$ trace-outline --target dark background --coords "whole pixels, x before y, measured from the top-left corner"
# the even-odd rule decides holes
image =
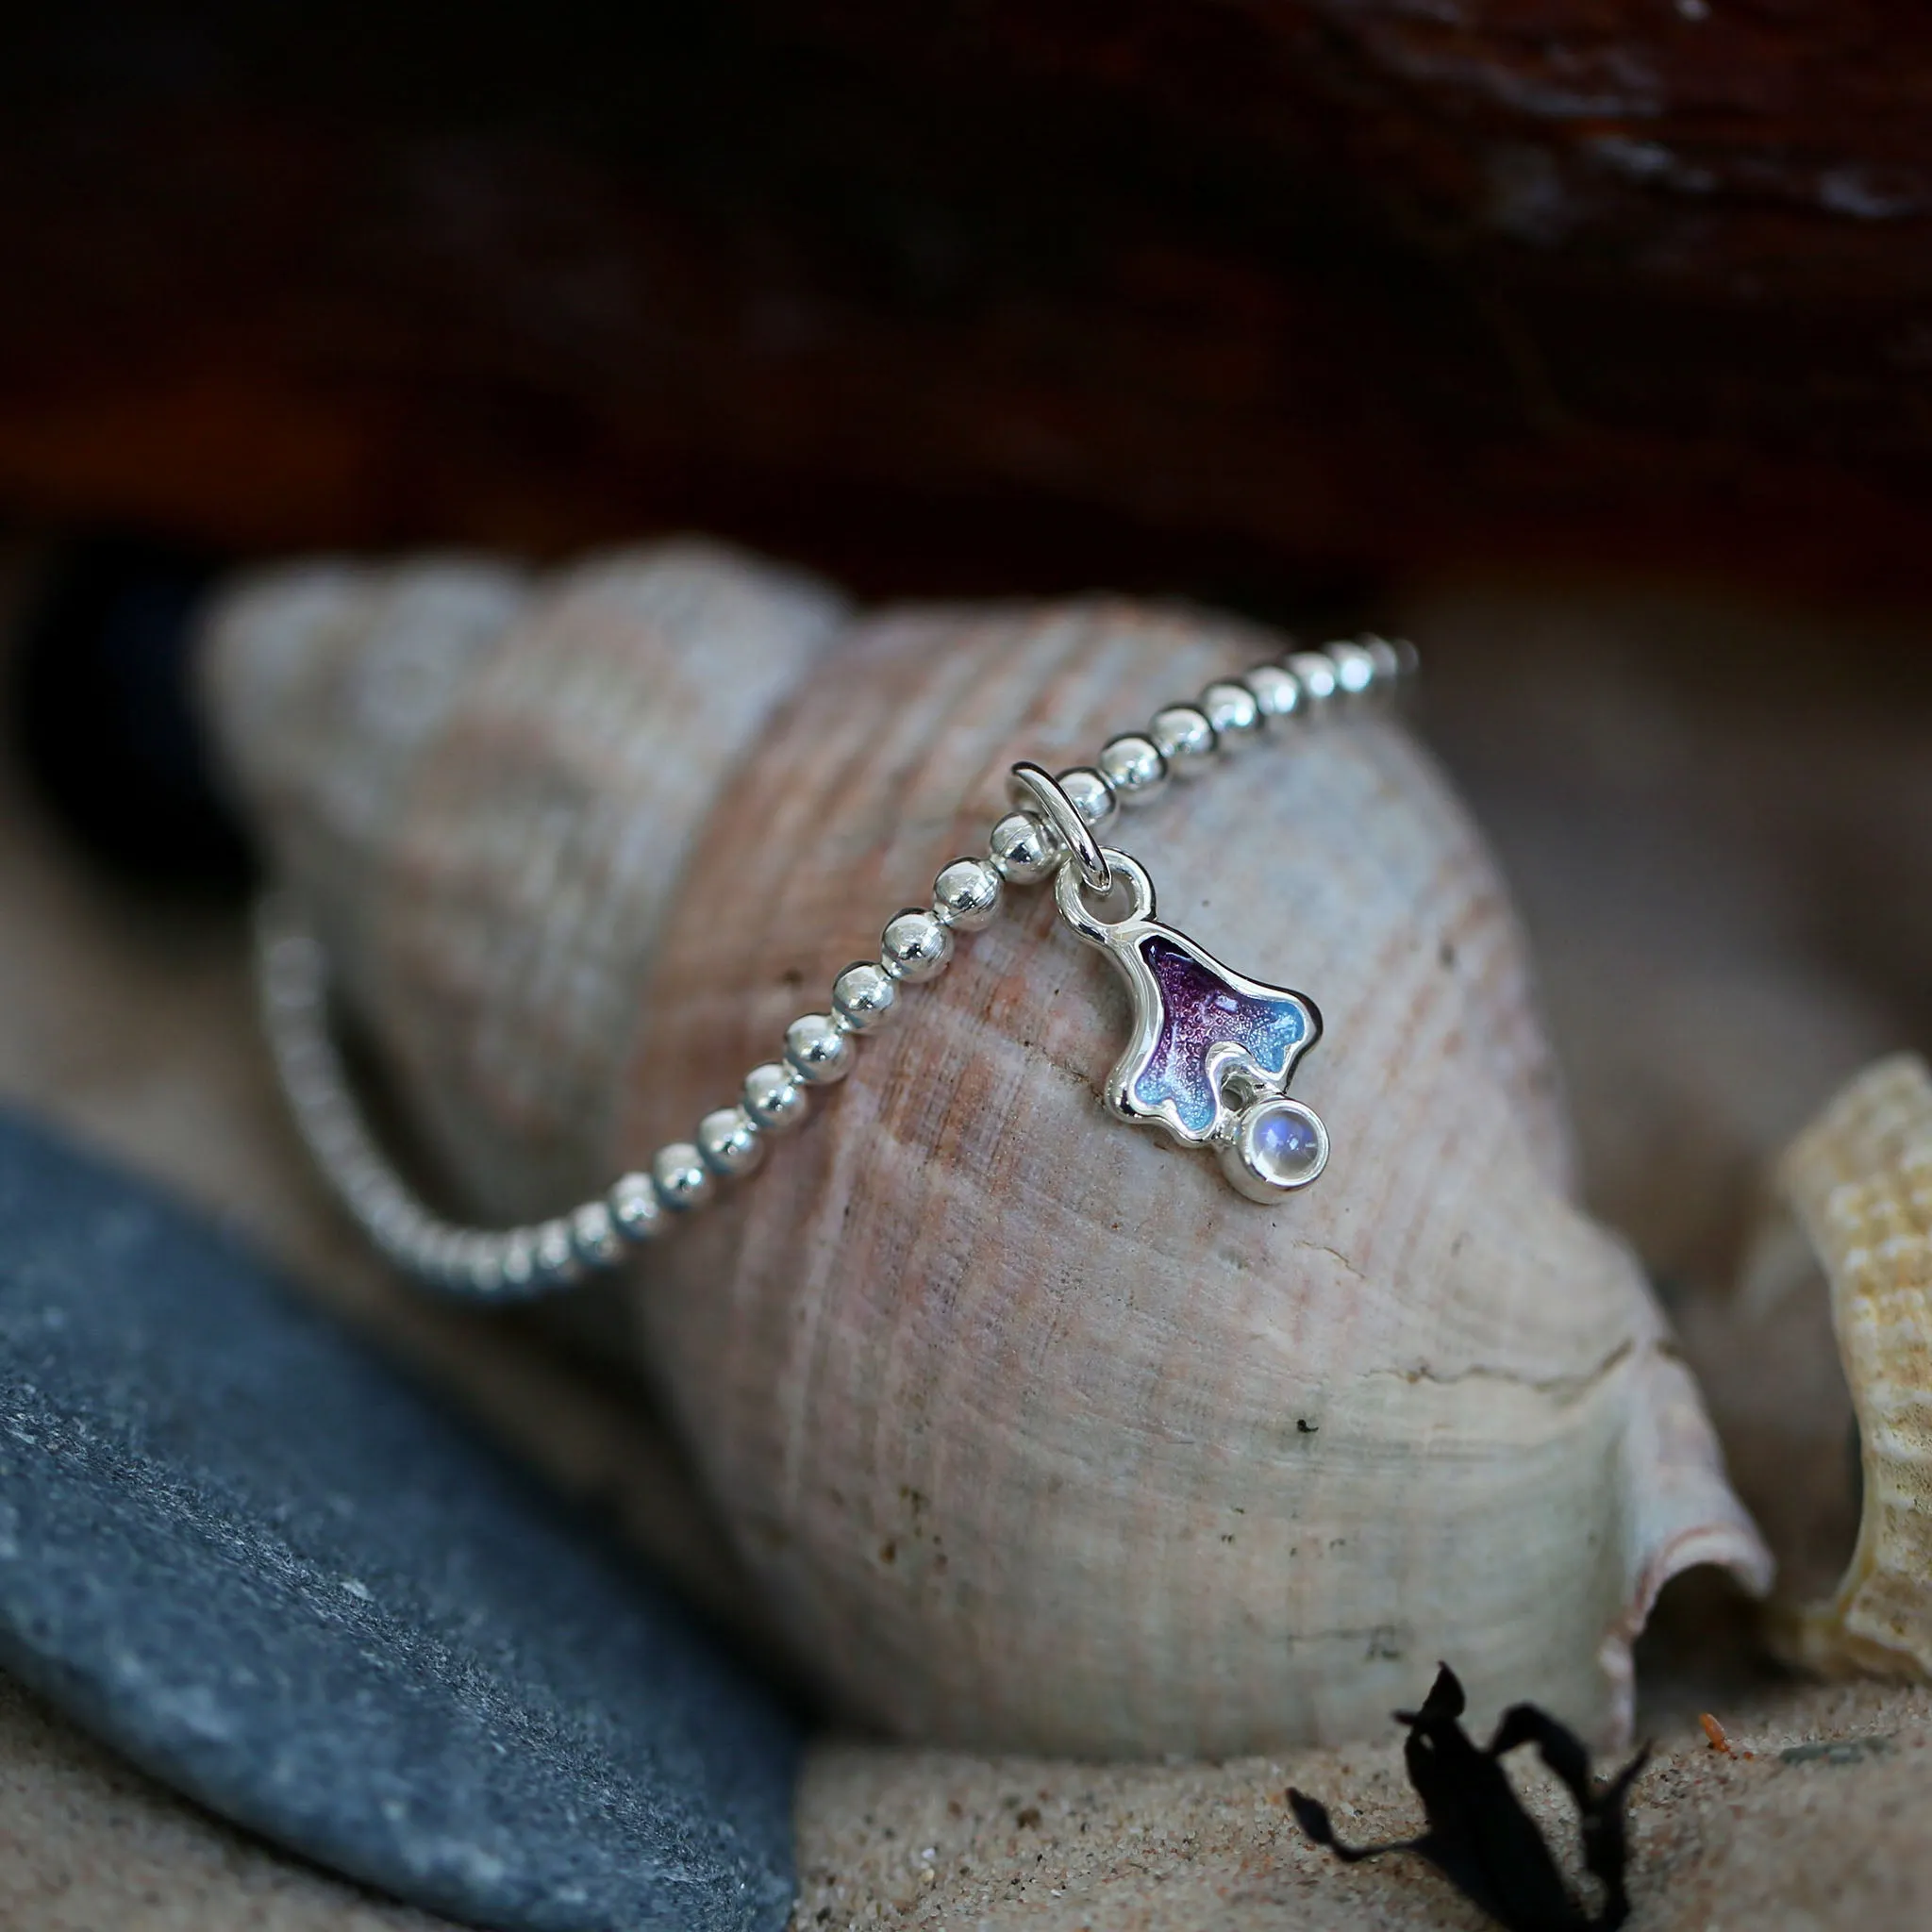
[[[1576,565],[1691,574],[1819,600],[1913,601],[1932,578],[1932,12],[1916,6],[1610,0],[1450,6],[1338,0],[675,0],[651,6],[124,4],[8,9],[0,89],[0,517],[36,531],[112,521],[233,550],[479,543],[549,554],[673,525],[701,525],[814,562],[871,593],[1116,585],[1180,588],[1264,609],[1341,599],[1447,565]]]

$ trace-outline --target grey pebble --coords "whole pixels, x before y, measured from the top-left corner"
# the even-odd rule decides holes
[[[0,1112],[0,1662],[127,1757],[213,1809],[313,1859],[415,1904],[504,1932],[776,1932],[791,1903],[791,1807],[799,1740],[791,1717],[676,1603],[406,1378],[281,1289],[260,1262],[143,1185]]]

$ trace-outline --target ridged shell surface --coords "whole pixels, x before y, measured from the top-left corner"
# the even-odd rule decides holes
[[[368,1016],[442,1175],[475,1212],[507,1218],[536,1213],[591,1184],[609,1154],[619,1065],[641,1013],[639,991],[692,845],[720,786],[757,751],[770,717],[833,640],[842,601],[810,579],[687,542],[594,558],[545,578],[464,558],[386,570],[333,563],[266,574],[233,590],[212,622],[207,688],[233,768],[284,871],[309,894],[357,1009]]]
[[[1255,745],[1107,831],[1154,876],[1160,915],[1241,972],[1311,994],[1327,1027],[1294,1083],[1333,1136],[1328,1173],[1278,1208],[1236,1196],[1210,1161],[1108,1119],[1097,1098],[1128,1021],[1116,976],[1058,923],[1046,889],[1022,894],[860,1049],[855,1074],[720,1205],[640,1260],[632,1287],[637,1357],[675,1416],[706,1491],[801,1665],[847,1710],[907,1737],[1079,1753],[1232,1752],[1378,1732],[1440,1658],[1452,1659],[1479,1711],[1531,1696],[1599,1736],[1628,1728],[1631,1641],[1667,1577],[1704,1560],[1766,1584],[1764,1550],[1730,1491],[1697,1395],[1629,1252],[1573,1203],[1564,1118],[1513,915],[1480,840],[1428,758],[1396,724],[1371,713]],[[1062,765],[1284,642],[1230,620],[1121,603],[890,614],[834,629],[833,605],[781,578],[758,726],[728,747],[696,746],[663,677],[629,667],[615,625],[594,674],[624,694],[624,744],[587,767],[540,607],[523,613],[426,742],[362,876],[357,989],[416,1119],[471,1194],[508,1216],[561,1206],[733,1097],[738,1081],[950,858],[979,849],[1016,757]],[[605,901],[636,889],[619,853],[663,784],[653,758],[675,764],[686,836],[673,877],[625,910]],[[272,847],[322,906],[340,908],[302,870],[336,849],[259,786]],[[216,718],[248,666],[247,626],[228,625],[210,671]],[[677,553],[629,568],[703,568],[764,585],[752,566]],[[724,645],[707,619],[675,641],[689,671]]]
[[[1782,1200],[1823,1268],[1832,1324],[1857,1424],[1861,1479],[1857,1544],[1837,1590],[1828,1599],[1806,1606],[1779,1606],[1773,1629],[1791,1660],[1831,1675],[1861,1671],[1890,1676],[1932,1677],[1932,1074],[1917,1056],[1900,1055],[1877,1062],[1855,1078],[1792,1144],[1778,1166]],[[1773,1222],[1761,1252],[1774,1255],[1781,1237]]]

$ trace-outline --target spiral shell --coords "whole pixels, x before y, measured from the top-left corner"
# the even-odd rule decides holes
[[[1916,1056],[1899,1054],[1858,1074],[1792,1144],[1777,1166],[1778,1201],[1760,1233],[1742,1295],[1757,1305],[1756,1328],[1809,1322],[1818,1265],[1823,1266],[1830,1322],[1857,1433],[1857,1544],[1835,1591],[1819,1602],[1774,1606],[1773,1635],[1790,1660],[1828,1675],[1863,1672],[1888,1676],[1932,1677],[1932,1074]],[[1840,1462],[1833,1457],[1824,1480],[1841,1493],[1851,1487],[1830,1481]],[[1837,1409],[1821,1403],[1828,1424]]]
[[[546,584],[482,559],[428,561],[379,572],[335,561],[266,573],[233,587],[214,621],[209,655],[214,708],[237,786],[266,824],[278,864],[313,902],[353,1001],[374,1019],[444,1174],[476,1212],[515,1220],[581,1191],[611,1158],[612,1064],[628,1041],[646,961],[717,786],[754,748],[770,717],[833,637],[843,605],[817,583],[689,543],[652,556],[598,558]]]
[[[1250,1205],[1204,1159],[1108,1121],[1095,1097],[1127,1024],[1116,977],[1058,923],[1050,891],[1023,894],[929,986],[902,985],[891,1024],[863,1038],[853,1075],[725,1201],[640,1262],[631,1291],[636,1354],[679,1426],[706,1492],[800,1662],[847,1711],[908,1737],[1080,1753],[1232,1752],[1376,1732],[1435,1658],[1452,1657],[1478,1709],[1529,1695],[1597,1735],[1628,1728],[1631,1641],[1668,1576],[1707,1560],[1763,1589],[1768,1559],[1732,1494],[1694,1390],[1630,1254],[1571,1200],[1567,1131],[1514,918],[1480,840],[1425,754],[1392,722],[1368,715],[1212,757],[1213,774],[1109,833],[1154,874],[1162,913],[1226,961],[1313,993],[1328,1028],[1295,1087],[1327,1120],[1335,1152],[1322,1182],[1279,1208]],[[525,589],[525,602],[389,775],[380,824],[332,816],[336,787],[276,775],[356,759],[357,704],[275,716],[256,660],[282,592],[272,577],[231,598],[216,625],[207,689],[238,779],[279,863],[310,893],[418,1127],[457,1188],[505,1217],[556,1208],[714,1109],[948,859],[982,849],[1016,757],[1064,765],[1284,645],[1235,621],[1105,600],[1041,608],[908,611],[847,622],[828,593],[721,554],[673,546]],[[313,626],[329,690],[352,693],[381,654],[366,634]],[[664,577],[685,585],[679,626],[649,616]]]

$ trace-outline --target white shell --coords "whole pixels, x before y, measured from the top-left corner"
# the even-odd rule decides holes
[[[1327,1023],[1294,1088],[1327,1122],[1334,1154],[1321,1181],[1274,1208],[1239,1198],[1209,1159],[1108,1120],[1098,1097],[1127,1022],[1115,975],[1057,922],[1050,889],[1023,891],[934,985],[901,988],[899,1013],[759,1173],[639,1263],[637,1355],[671,1407],[708,1498],[802,1665],[848,1710],[906,1736],[1073,1753],[1229,1753],[1378,1731],[1439,1657],[1456,1664],[1478,1713],[1529,1696],[1598,1736],[1628,1729],[1631,1642],[1664,1580],[1707,1560],[1763,1589],[1767,1557],[1727,1485],[1700,1402],[1630,1254],[1570,1199],[1568,1137],[1513,916],[1483,845],[1428,758],[1394,724],[1369,716],[1303,735],[1287,725],[1114,832],[1156,878],[1162,917],[1241,972],[1309,991]],[[208,669],[214,712],[274,852],[306,887],[355,848],[324,914],[417,1123],[458,1186],[506,1218],[558,1208],[718,1108],[941,863],[983,845],[1016,758],[1058,769],[1256,660],[1269,641],[1250,626],[1126,604],[905,613],[837,629],[832,599],[739,560],[678,549],[605,567],[632,589],[577,623],[581,582],[540,591],[392,780],[385,824],[359,842],[331,823],[331,787],[279,783],[291,736],[318,770],[358,754],[313,743],[354,717],[269,716],[254,658],[275,592],[231,604]],[[698,703],[665,672],[732,654],[739,708]],[[675,651],[649,612],[658,573],[688,586]],[[315,628],[318,656],[367,648]]]
[[[334,563],[264,572],[232,589],[212,622],[207,682],[235,781],[267,826],[278,861],[310,894],[349,992],[375,1023],[446,1174],[475,1210],[507,1220],[535,1218],[608,1178],[613,1065],[636,1024],[639,988],[688,854],[722,778],[756,751],[772,713],[829,643],[843,606],[817,583],[693,542],[591,559],[547,581],[464,559],[378,569]]]

